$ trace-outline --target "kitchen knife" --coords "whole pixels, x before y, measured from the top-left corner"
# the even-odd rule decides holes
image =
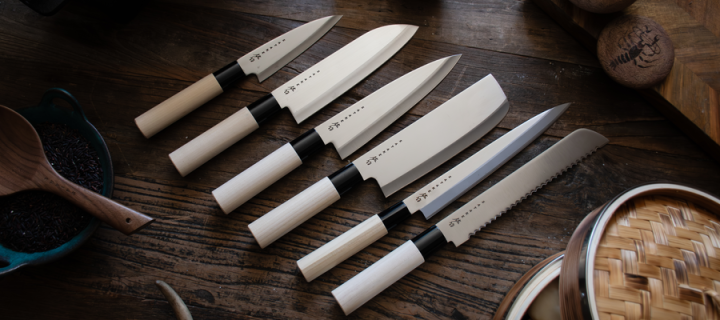
[[[503,90],[491,74],[476,83],[365,154],[361,156],[352,163],[325,178],[250,224],[249,229],[262,249],[339,199],[346,192],[359,182],[372,178],[377,181],[386,197],[390,195],[449,159],[483,136],[498,124],[507,113],[509,105]]]
[[[261,123],[284,107],[289,108],[297,123],[301,122],[351,88],[390,58],[406,44],[419,27],[408,25],[390,25],[371,30],[324,59],[247,107],[240,110],[170,154],[170,159],[183,177],[257,128]]]
[[[608,142],[606,138],[596,132],[586,129],[578,129],[465,205],[435,225],[399,247],[356,276],[331,292],[347,316],[352,312],[424,262],[428,257],[448,242],[453,242],[456,246],[460,246],[479,230],[524,199]]]
[[[266,43],[226,66],[200,80],[144,113],[135,119],[136,124],[145,137],[149,138],[226,90],[233,83],[237,80],[251,74],[256,74],[260,83],[266,79],[307,49],[333,27],[342,16],[330,16],[309,22],[290,31]]]
[[[381,213],[368,219],[299,260],[297,264],[308,282],[322,274],[387,234],[389,230],[408,218],[417,211],[421,211],[427,220],[428,219],[454,201],[487,177],[523,149],[545,131],[563,114],[570,104],[566,103],[548,110],[530,119],[496,140],[467,159],[402,201],[390,207]]]
[[[349,107],[317,127],[310,130],[291,142],[283,146],[212,192],[215,199],[225,213],[229,213],[290,172],[301,165],[304,160],[323,146],[332,143],[343,160],[383,130],[428,94],[452,69],[461,55],[456,55],[434,61],[399,78]]]

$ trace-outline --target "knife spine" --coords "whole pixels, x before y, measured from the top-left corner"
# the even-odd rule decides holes
[[[598,150],[602,146],[598,146],[590,151],[562,169],[554,175],[547,179],[537,186],[532,190],[511,204],[506,208],[492,218],[476,229],[470,232],[470,236],[473,236],[483,228],[523,201],[556,178],[564,173]]]

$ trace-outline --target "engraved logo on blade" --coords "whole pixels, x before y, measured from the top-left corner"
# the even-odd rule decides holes
[[[399,140],[399,141],[395,143],[390,145],[386,150],[382,150],[377,156],[372,156],[366,161],[366,165],[371,165],[381,160],[382,156],[388,152],[392,152],[391,151],[394,147],[399,145],[402,141],[403,140]]]
[[[452,219],[449,223],[449,227],[453,227],[460,224],[462,220],[461,219],[465,217],[471,215],[469,214],[473,212],[474,209],[477,213],[478,206],[479,207],[486,202],[485,201],[481,201],[481,202],[477,204],[471,209],[470,209],[466,212],[459,217],[461,218],[456,218]]]
[[[320,70],[318,70],[308,75],[303,79],[302,79],[294,85],[291,85],[286,88],[284,92],[287,95],[293,92],[297,89],[302,85],[310,80],[315,75],[320,73]]]
[[[361,106],[361,107],[354,110],[348,110],[346,116],[345,114],[344,118],[341,118],[339,122],[334,122],[330,125],[329,125],[327,130],[330,131],[334,131],[332,130],[339,128],[346,121],[352,120],[352,116],[357,114],[363,110],[364,110],[364,106]]]
[[[425,192],[422,193],[416,197],[416,202],[420,202],[423,200],[427,199],[428,196],[433,192],[439,192],[440,187],[445,184],[448,180],[452,178],[452,176],[447,176],[447,177],[443,179],[438,182],[436,182],[434,186],[428,186],[429,189]]]
[[[283,39],[279,41],[273,45],[271,45],[263,49],[258,49],[263,51],[259,52],[261,53],[256,53],[252,55],[249,57],[249,61],[252,62],[260,61],[263,55],[269,52],[275,47],[276,47],[286,41]]]

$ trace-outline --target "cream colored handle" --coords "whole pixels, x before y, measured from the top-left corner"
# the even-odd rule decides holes
[[[255,130],[260,126],[246,107],[241,109],[226,119],[171,153],[169,156],[176,168],[183,177],[190,173],[194,170]]]
[[[295,150],[289,142],[283,146],[211,192],[223,211],[227,214],[234,210],[283,177],[302,164],[302,161]]]
[[[326,177],[315,184],[250,224],[248,227],[261,248],[264,248],[298,226],[336,201],[341,197],[328,177]]]
[[[381,219],[378,215],[374,215],[358,225],[314,251],[297,262],[299,268],[308,282],[313,280],[353,255],[376,241],[388,233],[388,232]]]
[[[159,104],[136,118],[135,123],[145,137],[149,138],[197,108],[223,92],[222,88],[213,74],[210,74]]]
[[[332,291],[334,297],[343,310],[346,315],[348,315],[423,263],[424,259],[421,253],[412,241],[409,240],[386,256],[339,287]]]

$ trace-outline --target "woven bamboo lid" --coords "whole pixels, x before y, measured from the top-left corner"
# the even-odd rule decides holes
[[[594,212],[583,221],[570,240],[563,270],[575,269],[574,275],[561,274],[561,302],[564,319],[592,318],[597,319],[718,319],[718,293],[720,289],[720,215],[720,199],[692,188],[670,184],[651,184],[627,191]]]

